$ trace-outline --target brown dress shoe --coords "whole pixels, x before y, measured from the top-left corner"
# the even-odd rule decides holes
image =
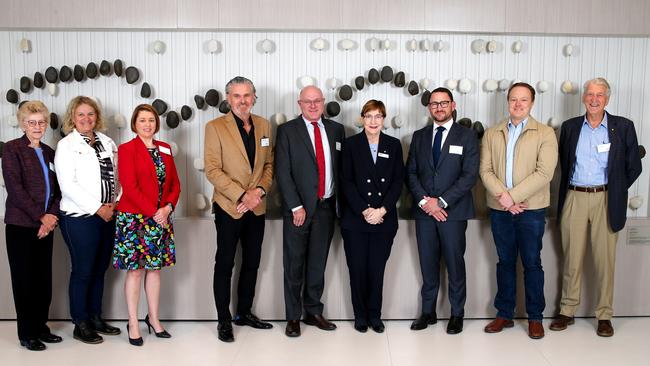
[[[603,337],[609,337],[613,336],[614,332],[614,330],[612,324],[610,320],[598,320],[598,322],[597,335]]]
[[[336,325],[326,319],[321,315],[314,315],[308,314],[303,320],[305,324],[318,327],[320,329],[330,331],[336,329]]]
[[[496,333],[500,332],[505,328],[511,328],[514,326],[514,322],[512,320],[504,319],[506,318],[497,317],[484,328],[485,333]]]
[[[573,317],[565,316],[567,315],[558,314],[554,319],[551,324],[549,328],[550,330],[557,331],[561,331],[566,329],[569,325],[573,325],[575,321]]]
[[[544,329],[543,325],[541,321],[529,320],[529,326],[528,333],[530,338],[535,339],[540,339],[544,337]]]
[[[285,332],[286,336],[291,337],[298,337],[301,335],[300,322],[299,320],[289,320],[286,327]]]

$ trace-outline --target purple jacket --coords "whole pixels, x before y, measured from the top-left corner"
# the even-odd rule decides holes
[[[25,134],[21,137],[7,142],[4,146],[2,156],[2,171],[7,193],[7,198],[5,208],[5,223],[27,227],[41,227],[40,218],[47,213],[58,215],[59,211],[59,203],[61,196],[60,190],[53,167],[54,155],[54,150],[44,143],[40,142],[45,162],[48,167],[50,187],[50,196],[47,212],[44,208],[46,187],[42,168],[37,155],[33,148],[29,147],[30,142]]]

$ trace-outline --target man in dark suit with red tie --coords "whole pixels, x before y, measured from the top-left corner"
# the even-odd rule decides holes
[[[285,333],[290,337],[300,336],[300,319],[304,312],[304,322],[324,330],[333,330],[337,327],[322,316],[324,306],[320,300],[324,287],[324,273],[337,214],[338,175],[342,145],[345,135],[343,126],[336,122],[322,118],[324,107],[324,98],[321,90],[314,86],[308,86],[301,90],[298,104],[302,113],[299,117],[278,127],[275,160],[276,175],[279,189],[282,196],[283,216],[283,246],[284,290],[286,314],[288,322]]]
[[[464,307],[466,296],[466,277],[464,257],[466,244],[465,235],[467,220],[475,216],[471,190],[478,179],[479,159],[478,141],[475,132],[454,122],[452,114],[456,106],[451,92],[445,88],[438,88],[432,91],[428,105],[428,109],[435,123],[419,130],[414,133],[407,163],[407,181],[415,201],[419,204],[413,209],[416,222],[416,235],[423,282],[421,291],[422,303],[422,314],[411,325],[411,330],[420,330],[437,322],[436,308],[437,298],[440,282],[440,260],[444,259],[447,269],[449,285],[449,298],[451,305],[451,316],[447,328],[447,334],[459,334],[463,328]]]

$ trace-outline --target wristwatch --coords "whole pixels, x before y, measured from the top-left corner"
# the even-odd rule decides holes
[[[447,204],[446,203],[442,198],[438,197],[437,203],[438,207],[443,208],[443,209],[447,207]]]

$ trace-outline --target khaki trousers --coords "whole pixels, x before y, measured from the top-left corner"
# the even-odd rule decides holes
[[[609,320],[613,315],[613,294],[617,233],[612,232],[608,223],[607,204],[607,192],[590,193],[568,190],[561,218],[561,234],[564,257],[562,295],[560,306],[560,313],[566,316],[573,317],[580,303],[580,298],[582,278],[582,269],[586,247],[589,242],[593,258],[596,275],[595,279],[598,287],[596,317],[600,320]]]

